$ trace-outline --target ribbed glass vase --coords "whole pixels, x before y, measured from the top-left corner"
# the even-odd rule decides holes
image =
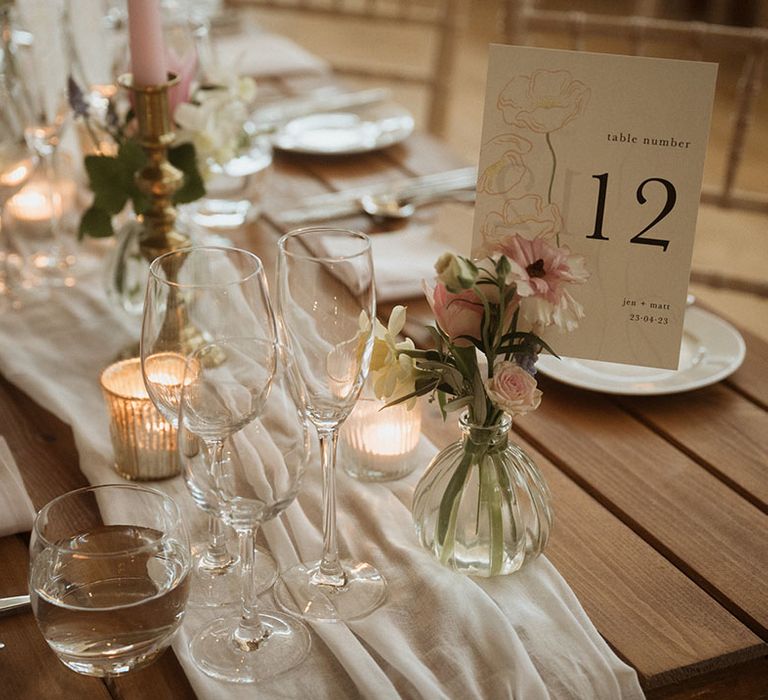
[[[415,488],[412,513],[420,543],[444,564],[463,574],[485,577],[508,574],[518,570],[539,555],[546,546],[552,524],[551,498],[546,482],[529,456],[509,439],[512,420],[505,414],[497,424],[489,427],[470,424],[466,415],[460,418],[461,439],[437,453]]]

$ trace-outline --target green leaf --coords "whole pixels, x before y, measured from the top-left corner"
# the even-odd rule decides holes
[[[470,405],[473,399],[469,396],[465,396],[463,397],[457,398],[445,403],[444,408],[445,412],[447,413],[459,410]]]
[[[85,211],[81,219],[78,232],[78,238],[82,239],[85,235],[97,238],[108,237],[113,235],[114,233],[109,212],[91,205],[91,207]]]
[[[90,187],[94,194],[94,206],[111,214],[118,214],[123,208],[127,200],[127,196],[121,164],[116,157],[96,155],[90,155],[85,158],[84,164],[88,174]]]
[[[173,201],[178,204],[191,202],[205,196],[205,187],[197,165],[197,158],[194,145],[190,143],[184,143],[169,149],[168,154],[168,161],[184,173],[184,181],[182,187],[175,193]]]
[[[147,156],[144,150],[136,141],[130,140],[124,142],[120,147],[118,152],[117,159],[121,165],[126,186],[134,185],[135,180],[135,174],[144,167],[147,161]]]

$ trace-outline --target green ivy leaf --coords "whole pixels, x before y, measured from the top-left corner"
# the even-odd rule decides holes
[[[193,144],[185,143],[168,149],[168,161],[184,173],[184,181],[182,186],[175,194],[173,200],[177,205],[194,201],[205,195],[205,188],[197,164],[196,152]]]
[[[123,208],[127,200],[127,194],[123,185],[122,166],[115,157],[96,155],[90,155],[85,158],[85,167],[88,174],[90,187],[94,193],[94,206],[111,214],[118,214]]]
[[[109,212],[94,205],[84,212],[79,225],[78,237],[81,239],[86,235],[98,238],[113,236],[114,232],[111,221],[111,216]]]

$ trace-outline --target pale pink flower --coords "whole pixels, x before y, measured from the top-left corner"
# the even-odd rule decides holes
[[[488,398],[500,409],[512,416],[523,415],[538,408],[541,400],[542,393],[537,387],[537,383],[533,376],[515,363],[511,361],[499,361],[494,366],[494,376],[485,380],[485,387]]]
[[[183,57],[178,56],[175,51],[169,49],[166,53],[166,60],[169,71],[175,74],[180,81],[168,91],[169,111],[172,118],[177,108],[180,104],[189,102],[192,84],[197,73],[198,67],[197,53],[194,49],[186,52]]]
[[[562,229],[562,220],[558,207],[553,204],[546,204],[540,196],[531,194],[520,198],[507,200],[504,206],[503,213],[491,212],[485,219],[481,228],[481,235],[483,242],[483,252],[489,252],[495,250],[509,237],[518,233],[523,235],[527,238],[544,237],[555,237]]]
[[[438,326],[442,329],[452,342],[459,346],[470,346],[471,342],[459,336],[467,336],[480,339],[483,310],[483,306],[481,301],[473,290],[469,289],[459,294],[450,293],[443,283],[439,282],[431,289],[425,282],[424,292],[428,302],[435,316]]]
[[[502,112],[504,121],[509,124],[528,128],[537,133],[550,133],[563,127],[582,112],[590,96],[590,90],[581,82],[573,79],[570,73],[564,70],[548,71],[550,70],[535,70],[531,76],[517,76],[506,85],[499,97],[497,106]]]
[[[558,247],[551,240],[541,237],[530,239],[516,234],[506,239],[497,249],[509,259],[512,270],[511,275],[517,287],[517,293],[521,298],[521,313],[529,323],[545,326],[555,324],[559,329],[572,331],[584,315],[583,308],[573,297],[568,289],[569,285],[585,283],[589,276],[583,256],[572,255],[568,246]]]

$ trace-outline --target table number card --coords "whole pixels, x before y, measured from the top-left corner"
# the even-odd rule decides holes
[[[509,234],[550,236],[585,258],[590,280],[574,288],[573,295],[587,314],[574,333],[545,332],[544,336],[560,354],[575,357],[677,369],[703,167],[717,70],[717,64],[507,46],[491,45],[472,252],[478,256]]]

